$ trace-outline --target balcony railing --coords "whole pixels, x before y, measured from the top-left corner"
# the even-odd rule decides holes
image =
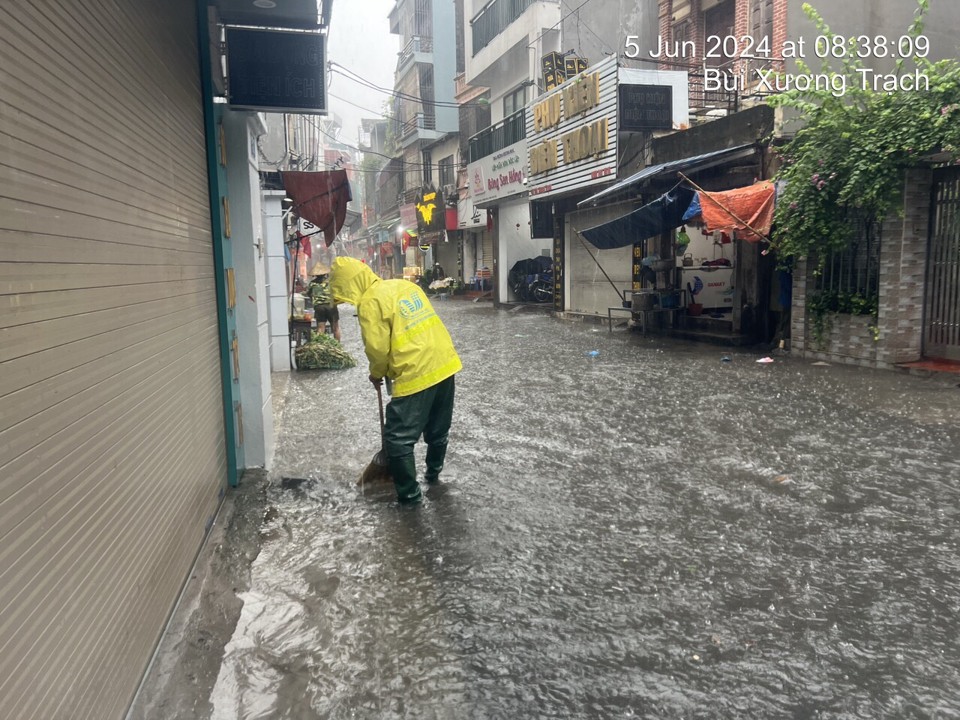
[[[492,0],[470,21],[473,41],[472,50],[474,56],[495,37],[505,30],[510,24],[516,20],[533,4],[534,0]]]
[[[703,115],[710,111],[722,111],[719,116],[727,115],[735,113],[740,109],[740,100],[739,93],[735,90],[705,90],[704,74],[689,73],[688,78],[689,106],[692,115]]]
[[[500,150],[525,138],[525,120],[524,111],[520,110],[497,123],[476,134],[469,139],[469,161],[473,162]]]
[[[398,68],[405,65],[415,53],[433,53],[433,41],[432,37],[413,36],[404,48],[400,51],[398,59]]]
[[[401,138],[405,138],[414,133],[420,130],[436,130],[436,117],[432,114],[417,113],[409,120],[403,123],[401,127]]]

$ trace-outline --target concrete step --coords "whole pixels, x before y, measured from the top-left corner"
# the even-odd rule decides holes
[[[679,328],[667,332],[671,337],[729,347],[750,346],[756,344],[756,340],[747,336],[733,333],[728,328],[725,332],[717,330],[689,329]]]
[[[915,376],[928,377],[935,374],[954,375],[960,376],[960,361],[943,358],[926,358],[920,361],[897,364],[896,367],[899,370]]]
[[[678,316],[680,329],[685,330],[724,333],[728,333],[732,332],[733,323],[731,315],[728,313],[721,318],[713,318],[708,315],[692,316],[680,313]]]

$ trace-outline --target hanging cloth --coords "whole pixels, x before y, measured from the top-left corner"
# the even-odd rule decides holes
[[[703,222],[709,232],[719,231],[731,234],[736,231],[737,237],[752,242],[758,242],[766,239],[769,235],[774,213],[775,201],[775,189],[772,181],[762,181],[749,186],[722,192],[698,192]]]
[[[350,186],[345,169],[319,172],[281,171],[281,179],[285,190],[294,202],[293,210],[300,217],[322,230],[327,248],[331,245],[344,224],[348,204],[352,198]]]
[[[701,206],[699,194],[695,192],[690,204],[682,218],[683,222],[688,222],[701,215]]]

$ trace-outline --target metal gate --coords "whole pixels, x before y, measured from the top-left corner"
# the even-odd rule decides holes
[[[924,356],[960,360],[960,167],[935,169],[933,189],[931,226],[928,259],[924,347]]]

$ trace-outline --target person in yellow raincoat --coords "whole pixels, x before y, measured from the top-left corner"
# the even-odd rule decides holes
[[[392,385],[391,400],[386,409],[385,428],[385,447],[399,502],[406,504],[418,503],[422,497],[416,474],[414,447],[422,434],[427,445],[425,478],[428,483],[438,482],[446,454],[455,396],[455,375],[463,367],[447,330],[420,286],[403,279],[382,280],[367,265],[353,258],[338,256],[331,265],[330,286],[335,302],[345,302],[356,306],[365,350],[369,363],[369,380],[378,387],[386,377]]]

